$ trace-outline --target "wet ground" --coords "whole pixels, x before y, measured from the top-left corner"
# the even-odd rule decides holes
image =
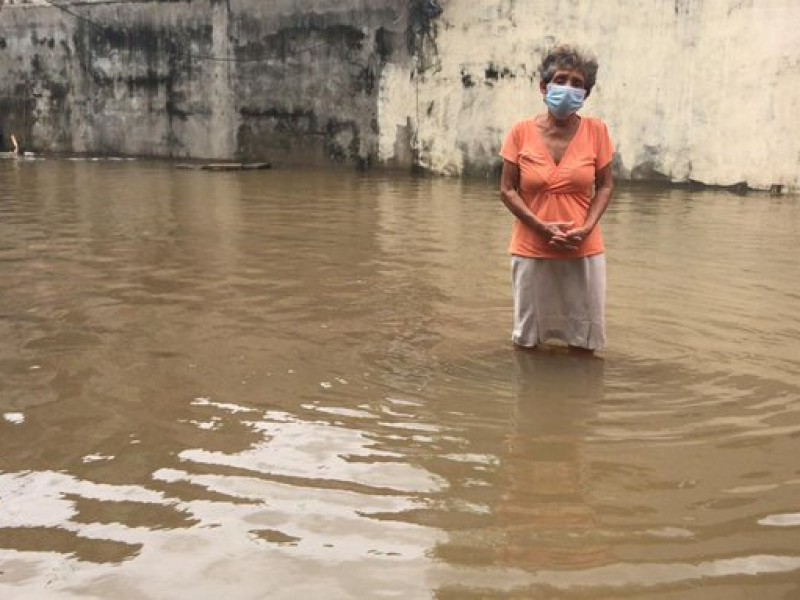
[[[505,251],[511,222],[491,184],[336,171],[197,172],[140,162],[5,161],[0,166],[0,594],[3,598],[328,599],[366,598],[511,599],[787,599],[800,597],[800,204],[796,197],[639,189],[620,190],[603,221],[609,264],[608,347],[600,361],[555,352],[532,354],[511,351],[509,267]]]

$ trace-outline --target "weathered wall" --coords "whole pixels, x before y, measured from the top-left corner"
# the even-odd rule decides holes
[[[403,124],[409,113],[417,124],[421,164],[436,171],[458,173],[466,169],[484,171],[511,122],[542,109],[535,71],[543,50],[557,40],[575,41],[597,53],[601,66],[597,85],[583,111],[606,119],[618,150],[618,176],[683,182],[693,180],[718,185],[731,185],[745,181],[753,187],[768,188],[773,184],[800,187],[800,34],[800,3],[795,0],[634,0],[598,2],[568,2],[553,0],[535,2],[450,0],[436,26],[436,57],[427,56],[422,74],[412,66],[396,65],[384,71],[380,104],[381,156],[391,156],[391,131]]]
[[[377,109],[375,89],[383,62],[391,55],[406,56],[404,3],[396,0],[371,1],[305,0],[300,9],[293,0],[162,0],[130,2],[60,2],[70,13],[41,3],[6,6],[0,11],[0,116],[7,135],[15,131],[27,146],[41,151],[216,158],[272,158],[288,160],[333,161],[368,164],[377,156]]]
[[[602,64],[598,84],[583,111],[606,119],[616,144],[618,177],[727,185],[747,182],[751,187],[800,189],[800,120],[797,109],[800,80],[800,4],[794,0],[635,0],[595,2],[488,0],[441,0],[442,15],[424,12],[427,0],[154,0],[69,3],[79,18],[47,5],[4,5],[0,11],[0,118],[6,133],[17,132],[28,146],[44,151],[141,154],[158,156],[236,158],[412,166],[449,174],[494,172],[500,140],[513,121],[542,109],[535,71],[544,49],[557,40],[575,41],[596,52]]]

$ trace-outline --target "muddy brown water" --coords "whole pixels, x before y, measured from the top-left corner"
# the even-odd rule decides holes
[[[321,598],[578,598],[783,599],[800,598],[800,200],[795,197],[638,189],[619,190],[604,220],[609,270],[608,347],[600,361],[554,353],[524,354],[509,349],[510,301],[507,242],[511,222],[490,183],[315,170],[236,173],[181,172],[164,163],[47,161],[0,163],[0,595],[5,598]]]

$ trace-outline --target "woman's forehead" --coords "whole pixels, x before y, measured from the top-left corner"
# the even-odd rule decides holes
[[[575,78],[580,78],[581,80],[585,80],[585,74],[580,69],[568,68],[557,68],[553,74],[554,78],[559,76],[563,77],[565,76],[570,79]]]

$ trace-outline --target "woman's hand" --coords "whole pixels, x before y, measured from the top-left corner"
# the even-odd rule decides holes
[[[574,222],[540,222],[540,230],[547,239],[550,246],[563,251],[570,251],[575,250],[584,239],[580,234],[581,228],[573,228]]]
[[[568,242],[576,246],[580,246],[583,242],[588,236],[592,230],[584,226],[584,227],[573,228],[566,231],[564,235]]]

